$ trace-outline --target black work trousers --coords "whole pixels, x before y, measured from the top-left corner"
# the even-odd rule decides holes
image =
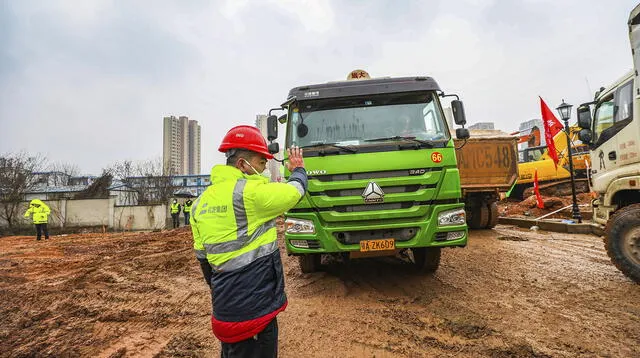
[[[222,343],[221,350],[221,358],[276,358],[278,351],[278,331],[277,318],[274,318],[265,328],[265,329],[256,336],[236,343]]]
[[[190,222],[190,212],[184,212],[184,220],[185,226],[190,225],[189,220]]]
[[[45,239],[49,239],[49,235],[47,223],[44,223],[40,224],[35,224],[37,236],[37,240],[41,240],[42,233],[44,233],[45,237]]]
[[[171,214],[173,223],[173,228],[178,228],[179,226],[179,213],[173,213]]]

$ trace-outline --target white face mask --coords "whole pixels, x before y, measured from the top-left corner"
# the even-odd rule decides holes
[[[257,170],[247,161],[243,159],[248,166],[253,170],[256,175],[260,175],[262,176],[270,179],[271,178],[271,174],[269,169],[267,168],[261,173],[257,172]]]

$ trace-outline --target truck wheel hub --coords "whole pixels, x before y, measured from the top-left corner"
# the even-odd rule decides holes
[[[623,247],[624,252],[627,257],[636,265],[640,265],[640,226],[632,229],[625,235]]]

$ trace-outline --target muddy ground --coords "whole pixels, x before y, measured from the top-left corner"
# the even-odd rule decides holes
[[[534,219],[549,214],[545,219],[572,219],[572,208],[565,208],[572,205],[572,197],[570,196],[542,196],[543,203],[545,204],[545,208],[537,208],[535,196],[528,197],[524,200],[513,199],[511,198],[498,202],[498,211],[500,216],[513,217],[518,217]],[[587,220],[591,219],[592,215],[591,202],[593,198],[590,193],[579,193],[576,200],[583,219]],[[564,210],[557,212],[556,211],[565,207]]]
[[[372,259],[344,264],[332,263],[320,274],[300,274],[295,258],[283,254],[290,305],[279,317],[281,357],[429,357],[433,356],[480,357],[640,357],[640,286],[627,279],[609,262],[600,239],[590,236],[523,231],[512,227],[499,226],[493,230],[471,232],[468,248],[444,250],[440,269],[433,275],[413,274],[408,264],[392,259]],[[124,357],[219,356],[218,344],[210,332],[210,297],[192,252],[189,230],[183,229],[152,233],[84,234],[54,237],[48,241],[37,242],[31,237],[0,237],[0,357],[51,356]]]

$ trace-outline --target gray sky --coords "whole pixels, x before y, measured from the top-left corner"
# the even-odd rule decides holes
[[[388,76],[427,75],[434,77],[444,91],[458,93],[464,101],[468,122],[494,121],[499,129],[513,132],[521,121],[540,117],[538,94],[554,109],[563,99],[574,105],[591,100],[595,90],[621,77],[632,65],[626,22],[636,1],[476,0],[450,1],[359,0],[347,1],[328,0],[128,1],[104,0],[81,1],[75,0],[0,0],[0,153],[20,151],[45,154],[51,161],[77,164],[82,173],[95,174],[114,161],[154,159],[162,155],[162,117],[169,114],[190,116],[202,125],[202,172],[208,173],[211,166],[224,160],[216,150],[224,133],[233,125],[254,123],[255,115],[283,103],[291,86],[344,79],[352,69],[365,68],[373,77]]]

